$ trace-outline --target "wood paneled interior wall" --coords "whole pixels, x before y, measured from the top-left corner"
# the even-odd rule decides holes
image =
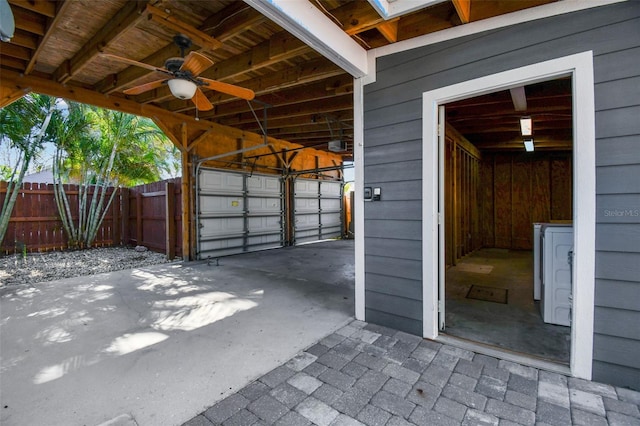
[[[445,134],[445,253],[445,261],[447,265],[455,265],[459,259],[482,246],[482,239],[480,198],[481,184],[480,175],[481,155],[477,148],[469,142],[451,126],[447,124]]]
[[[481,188],[482,246],[487,247],[532,250],[532,223],[543,222],[572,219],[572,156],[570,152],[516,152],[512,153],[483,153],[480,174]]]

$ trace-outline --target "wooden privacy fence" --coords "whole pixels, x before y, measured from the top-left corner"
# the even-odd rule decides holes
[[[102,247],[128,245],[143,245],[154,251],[166,253],[169,258],[182,255],[181,234],[181,191],[180,178],[135,187],[119,189],[99,229],[93,247]],[[67,236],[63,228],[54,198],[53,184],[40,183],[23,183],[13,210],[5,236],[0,245],[1,253],[63,250],[68,248]],[[64,185],[73,210],[78,208],[78,185]],[[0,182],[0,205],[6,196],[7,182]],[[108,188],[107,197],[111,194],[114,188]],[[93,193],[93,188],[89,188],[89,198]]]

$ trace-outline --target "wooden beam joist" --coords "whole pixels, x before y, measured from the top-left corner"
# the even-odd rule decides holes
[[[391,43],[395,43],[398,39],[398,24],[399,18],[391,21],[387,21],[381,24],[376,27],[379,32],[385,37],[385,39]]]
[[[224,47],[224,44],[214,38],[173,16],[169,13],[148,4],[145,11],[150,15],[151,20],[177,32],[188,36],[194,43],[203,48],[212,50],[216,50]]]
[[[37,48],[32,55],[30,60],[26,67],[24,72],[26,75],[30,74],[37,63],[39,57],[46,45],[58,23],[65,14],[66,10],[71,7],[72,1],[70,0],[62,0],[57,3],[57,9],[55,17],[47,22],[45,32],[38,42]]]
[[[471,14],[471,0],[452,0],[456,11],[462,23],[469,23]]]
[[[72,58],[61,65],[53,74],[56,81],[65,83],[71,79],[112,42],[143,19],[142,12],[148,0],[139,0],[127,2],[123,8],[119,10],[113,18],[103,27],[86,43],[80,48]]]
[[[22,8],[45,16],[51,18],[55,17],[56,11],[56,6],[55,2],[50,1],[46,0],[9,0],[10,5],[18,6]]]
[[[21,98],[30,92],[29,90],[10,88],[12,87],[5,87],[3,84],[0,88],[0,108],[4,108],[17,100]]]

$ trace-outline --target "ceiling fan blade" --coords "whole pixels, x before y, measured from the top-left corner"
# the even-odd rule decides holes
[[[211,103],[201,90],[197,87],[195,94],[191,99],[194,104],[198,110],[203,111],[208,111],[214,108]]]
[[[204,78],[198,78],[208,84],[203,87],[237,97],[247,100],[251,100],[254,99],[255,95],[254,91],[252,90],[233,85],[210,79]]]
[[[189,71],[194,76],[198,76],[202,72],[213,65],[213,61],[205,56],[197,52],[192,51],[186,56],[182,65],[180,69],[182,71]]]
[[[148,91],[154,89],[161,87],[166,81],[165,79],[161,80],[158,80],[147,83],[130,88],[123,91],[124,94],[129,95],[137,95]]]
[[[129,59],[121,57],[116,55],[105,53],[100,53],[100,56],[133,66],[136,66],[150,70],[170,75],[173,75],[169,71],[163,68],[156,67],[148,64]]]

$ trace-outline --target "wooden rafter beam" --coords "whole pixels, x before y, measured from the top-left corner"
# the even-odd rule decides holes
[[[29,93],[29,90],[17,89],[10,87],[6,87],[2,85],[0,88],[0,108],[4,108]]]
[[[186,35],[196,44],[206,49],[214,50],[219,49],[224,47],[223,43],[203,32],[183,22],[169,13],[148,4],[145,11],[150,15],[151,20],[177,32]]]
[[[58,23],[73,2],[70,0],[61,0],[60,2],[56,3],[57,9],[55,17],[47,22],[45,32],[38,42],[37,47],[26,67],[24,72],[26,75],[30,74],[37,63],[38,59],[46,45]]]
[[[105,93],[112,93],[132,84],[148,75],[151,71],[138,67],[133,66],[125,69],[117,74],[108,76],[99,82],[94,86],[97,91]],[[242,21],[235,21],[235,26],[227,22],[212,31],[216,39],[223,43],[228,40],[236,36],[247,29]],[[166,59],[175,55],[176,48],[174,43],[170,43],[158,51],[140,61],[158,67],[163,66]],[[215,24],[214,17],[220,18],[220,23],[225,18],[224,12],[228,9],[223,9],[223,11],[215,15],[205,22],[199,29],[203,31],[211,31],[209,28]],[[256,22],[254,18],[249,22]]]
[[[462,23],[469,23],[471,14],[471,0],[452,0],[456,11]]]
[[[103,27],[86,43],[80,48],[72,58],[59,66],[53,74],[55,80],[60,82],[65,83],[78,73],[106,47],[115,40],[122,34],[142,20],[144,16],[141,12],[144,8],[148,0],[128,1],[104,27]]]
[[[47,16],[36,14],[23,8],[18,6],[19,7],[12,7],[15,23],[15,28],[40,36],[44,36],[47,31]]]
[[[9,0],[10,5],[18,6],[24,9],[52,18],[56,15],[56,6],[55,2],[50,1],[46,0]]]
[[[391,43],[395,43],[398,39],[398,24],[399,18],[391,21],[387,21],[381,24],[376,27],[379,32],[385,37],[385,39]]]

